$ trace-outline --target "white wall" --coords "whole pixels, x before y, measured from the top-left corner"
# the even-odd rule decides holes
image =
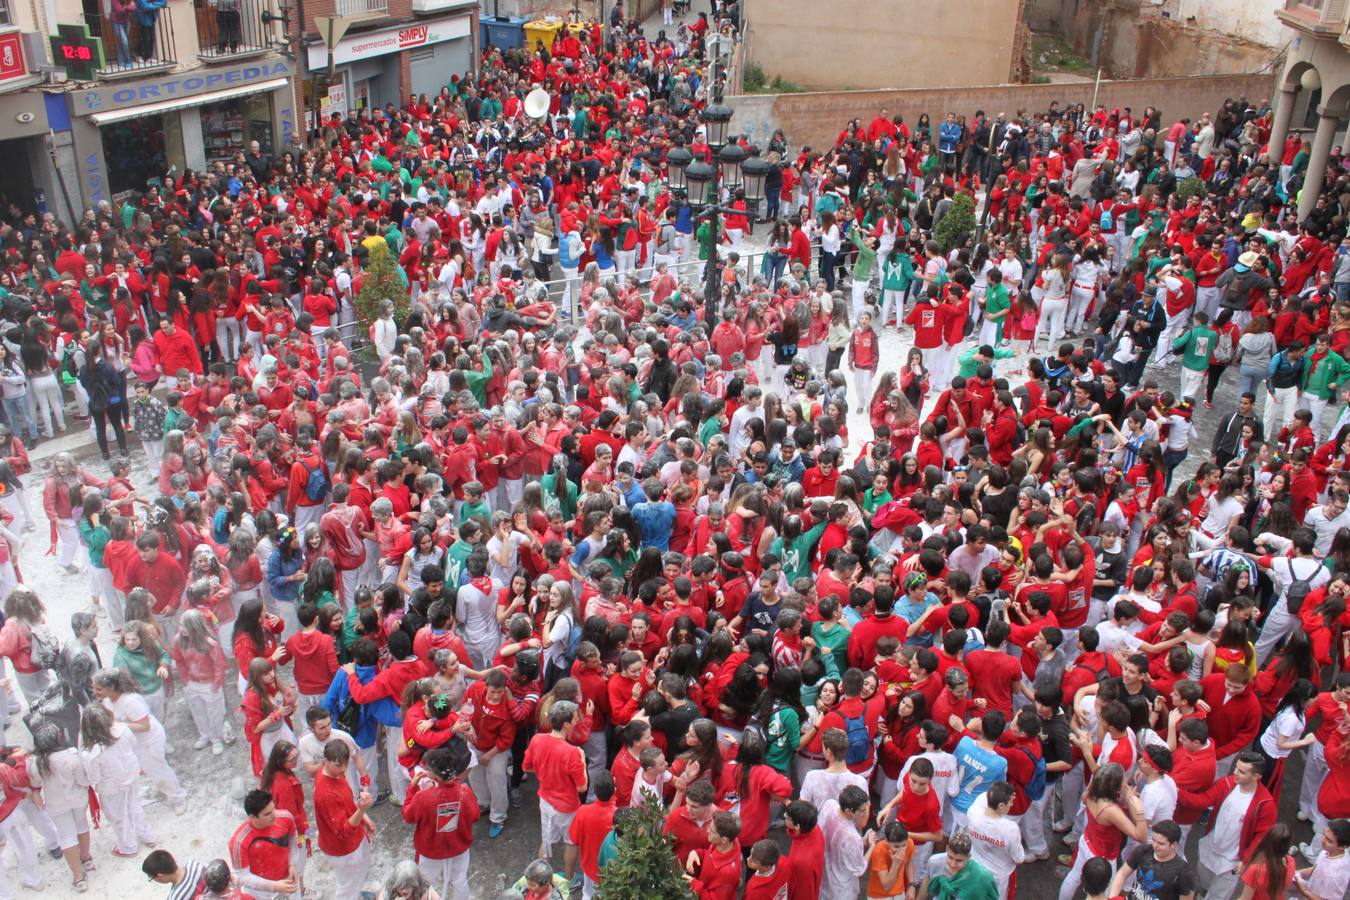
[[[1279,0],[1163,0],[1159,6],[1176,20],[1183,23],[1194,16],[1196,26],[1220,32],[1277,48],[1283,46],[1289,37],[1274,12],[1285,5]],[[1144,9],[1157,0],[1142,0]]]

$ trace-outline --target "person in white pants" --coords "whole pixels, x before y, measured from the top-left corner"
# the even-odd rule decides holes
[[[82,892],[87,888],[85,864],[92,866],[88,814],[88,776],[79,752],[67,739],[64,731],[51,721],[37,721],[33,729],[34,753],[25,762],[30,784],[41,792],[45,812],[56,834],[56,842],[65,858],[76,890]]]
[[[1292,539],[1296,556],[1292,558],[1281,556],[1273,558],[1266,567],[1277,586],[1277,595],[1268,612],[1255,647],[1255,660],[1258,667],[1263,665],[1278,643],[1299,624],[1298,616],[1289,610],[1287,596],[1295,582],[1312,591],[1330,582],[1330,574],[1315,556],[1316,534],[1312,529],[1299,528],[1294,531]],[[1291,463],[1296,476],[1306,468],[1307,460],[1296,456]]]
[[[30,376],[30,387],[28,395],[32,402],[35,419],[45,438],[53,438],[58,428],[63,433],[66,429],[64,410],[64,399],[57,376],[52,370],[48,369],[40,373]]]
[[[1041,293],[1040,310],[1035,331],[1032,340],[1033,349],[1043,330],[1048,331],[1049,347],[1052,351],[1064,334],[1064,325],[1068,310],[1071,279],[1068,256],[1064,254],[1057,254],[1052,257],[1049,266],[1041,272]]]
[[[89,782],[97,794],[102,812],[110,824],[115,840],[113,855],[130,858],[138,856],[140,843],[153,847],[157,839],[143,812],[139,781],[141,767],[134,735],[127,725],[114,721],[112,714],[100,703],[91,703],[81,711],[81,754]]]
[[[325,745],[323,765],[315,775],[314,805],[319,847],[328,859],[336,882],[333,897],[337,900],[357,900],[363,892],[371,861],[371,837],[376,830],[367,813],[374,801],[370,792],[364,789],[354,798],[347,780],[350,752],[347,744],[339,740],[331,740]],[[361,830],[355,849],[335,856],[333,850],[349,846],[355,829]]]
[[[177,637],[170,649],[199,738],[194,745],[194,750],[201,750],[210,745],[215,756],[223,753],[225,737],[224,728],[226,713],[223,686],[228,669],[219,639],[198,609],[190,608],[183,612]]]
[[[176,774],[165,759],[166,734],[160,721],[154,717],[144,699],[136,691],[137,687],[129,672],[119,669],[102,669],[93,678],[95,696],[110,710],[116,720],[126,725],[136,736],[135,748],[142,772],[171,802],[176,816],[186,811],[186,794]]]

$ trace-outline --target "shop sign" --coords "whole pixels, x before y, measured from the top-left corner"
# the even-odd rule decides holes
[[[470,34],[470,18],[466,14],[416,24],[381,30],[346,35],[332,50],[334,64],[341,64],[466,37]],[[321,42],[308,46],[307,59],[311,72],[326,69],[328,62],[328,50]]]
[[[73,92],[73,112],[81,116],[220,90],[238,87],[291,75],[290,66],[282,59],[224,69],[199,70],[182,74],[168,74],[161,78],[127,82],[89,90]]]
[[[23,53],[20,32],[15,31],[0,35],[0,81],[4,81],[25,76],[27,71]]]
[[[65,70],[70,79],[80,81],[92,80],[98,70],[104,68],[104,52],[101,38],[91,35],[87,25],[70,25],[62,24],[57,27],[58,34],[49,38],[52,52],[53,64]]]

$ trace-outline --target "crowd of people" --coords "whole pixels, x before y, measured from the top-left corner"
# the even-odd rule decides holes
[[[0,653],[11,665],[0,717],[22,716],[32,741],[0,753],[0,830],[26,887],[40,887],[39,850],[65,860],[76,892],[98,884],[91,819],[171,897],[300,898],[315,868],[331,871],[339,900],[380,883],[383,897],[468,899],[472,847],[534,825],[524,795],[537,794],[539,847],[514,896],[592,898],[650,810],[662,815],[671,853],[697,898],[1008,900],[1029,864],[1059,861],[1059,898],[1344,898],[1350,877],[1350,675],[1343,674],[1350,571],[1350,260],[1340,152],[1309,217],[1295,212],[1310,153],[1299,137],[1269,148],[1270,108],[1239,98],[1165,128],[1160,112],[1052,107],[1037,115],[853,120],[832,147],[790,149],[782,133],[746,150],[771,164],[763,205],[729,192],[719,230],[669,182],[668,150],[712,158],[698,112],[720,88],[705,82],[706,17],[671,38],[620,20],[531,49],[486,53],[480,70],[407,104],[324,121],[306,144],[273,157],[256,145],[208,172],[187,171],[69,225],[13,207],[3,222],[0,461]],[[246,781],[237,830],[207,863],[154,833],[144,804],[189,810],[164,724],[171,705],[189,710],[197,751],[223,757]],[[22,578],[38,483],[56,562],[91,600],[65,624]],[[106,467],[55,454],[43,478],[27,451],[66,428],[67,396],[94,433]],[[398,806],[413,857],[372,871],[375,804]],[[388,253],[407,296],[364,311],[363,286]],[[962,235],[939,226],[968,200],[982,225]],[[551,97],[544,117],[526,116],[523,98],[538,87]],[[1297,795],[1297,822],[1278,815],[1281,794]],[[710,256],[719,296],[703,295]]]

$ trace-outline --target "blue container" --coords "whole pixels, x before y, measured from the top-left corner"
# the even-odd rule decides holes
[[[525,17],[481,15],[480,20],[480,46],[485,49],[490,44],[499,49],[512,49],[521,47],[524,42],[523,26],[529,20]]]

